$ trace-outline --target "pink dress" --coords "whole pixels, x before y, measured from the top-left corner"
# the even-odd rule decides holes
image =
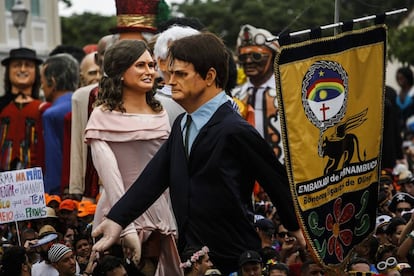
[[[93,110],[85,130],[85,138],[87,143],[91,145],[93,162],[103,185],[103,190],[99,199],[93,223],[95,228],[100,223],[113,205],[119,200],[139,176],[147,164],[168,137],[170,130],[168,116],[165,110],[158,114],[132,114],[113,111],[103,111],[99,106]],[[161,250],[157,271],[155,275],[181,275],[182,271],[179,267],[180,260],[175,242],[175,238],[177,231],[176,223],[171,210],[168,191],[165,191],[147,211],[124,229],[120,237],[130,233],[137,233],[143,243],[148,238],[152,231],[156,230],[168,237],[162,239]]]

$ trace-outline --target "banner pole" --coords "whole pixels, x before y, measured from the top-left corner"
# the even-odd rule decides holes
[[[320,26],[320,30],[324,30],[341,26],[345,23],[343,22],[335,22],[337,23],[333,23],[326,25]],[[369,15],[371,16],[360,17],[362,18],[357,18],[352,20],[353,23],[356,23],[369,20],[374,19],[378,16],[376,15]],[[406,12],[409,10],[407,8],[403,8],[401,9],[385,12],[385,15],[388,16]],[[290,37],[296,36],[309,33],[313,30],[309,29],[304,29],[306,30],[302,30],[290,33],[289,34]],[[279,39],[279,35],[275,37],[270,39],[266,39],[267,43]]]
[[[22,246],[21,241],[20,235],[20,231],[19,226],[17,221],[15,221],[16,230],[18,241],[18,245],[21,246]]]

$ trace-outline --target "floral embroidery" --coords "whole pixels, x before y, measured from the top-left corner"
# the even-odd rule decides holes
[[[341,230],[341,225],[349,221],[353,217],[355,212],[355,208],[353,204],[349,203],[341,210],[342,198],[337,198],[334,203],[334,210],[333,214],[328,214],[325,224],[327,230],[332,231],[332,236],[328,240],[328,253],[332,256],[334,252],[339,261],[343,261],[343,255],[344,251],[342,245],[349,246],[352,241],[352,231],[349,229],[345,229]]]

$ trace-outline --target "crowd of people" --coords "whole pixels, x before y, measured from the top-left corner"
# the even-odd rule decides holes
[[[148,38],[148,32],[157,30],[154,26],[117,26],[116,32],[82,48],[64,45],[57,46],[44,61],[31,48],[14,48],[1,63],[5,68],[4,96],[0,97],[0,171],[42,167],[46,216],[38,219],[0,224],[1,250],[1,275],[230,275],[301,276],[333,274],[307,251],[305,240],[297,221],[285,166],[277,101],[273,61],[280,46],[269,31],[247,24],[240,27],[235,51],[228,48],[218,36],[209,32],[196,18],[174,18],[158,24],[158,30]],[[410,67],[398,69],[396,78],[401,91],[386,87],[382,163],[375,232],[353,250],[341,273],[349,275],[412,275],[414,271],[414,135],[414,78]],[[117,1],[117,16],[125,16],[144,11],[129,10]]]

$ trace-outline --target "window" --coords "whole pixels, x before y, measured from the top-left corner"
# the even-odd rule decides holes
[[[15,2],[14,0],[6,0],[5,3],[5,7],[7,11],[10,11],[13,6]]]
[[[38,18],[41,14],[40,7],[40,0],[31,0],[31,7],[30,12],[32,16],[38,16]]]

